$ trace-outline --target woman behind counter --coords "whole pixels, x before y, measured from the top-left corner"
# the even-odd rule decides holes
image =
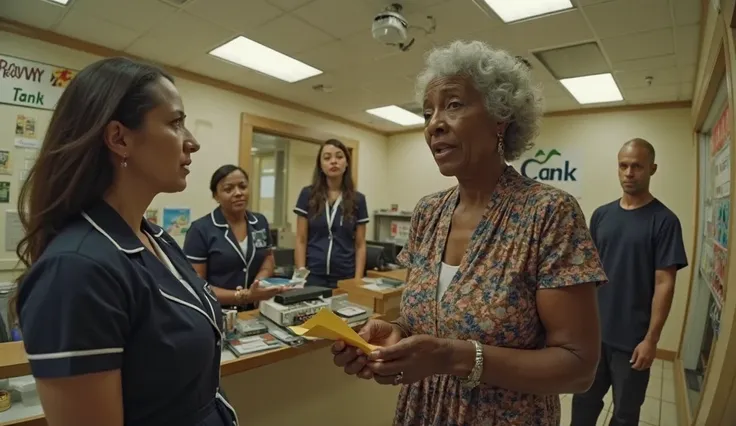
[[[366,258],[366,225],[369,221],[365,196],[361,193],[355,190],[351,172],[351,158],[348,150],[342,142],[331,138],[323,143],[316,159],[312,185],[302,189],[298,197],[294,211],[297,216],[297,229],[295,253],[295,263],[297,268],[305,267],[310,271],[306,285],[336,288],[339,280],[363,277]]]
[[[423,197],[413,212],[408,242],[400,254],[400,263],[410,269],[397,322],[372,321],[360,332],[367,341],[382,348],[366,356],[340,342],[333,344],[334,362],[348,373],[374,379],[381,384],[402,385],[394,425],[557,426],[560,420],[559,394],[585,391],[593,381],[601,347],[595,285],[607,281],[580,208],[569,194],[525,177],[506,164],[530,148],[537,133],[542,111],[539,89],[533,85],[527,65],[507,53],[480,42],[456,42],[432,52],[416,83],[425,118],[424,135],[430,152],[443,175],[456,177],[458,186]]]
[[[200,148],[185,125],[184,105],[171,77],[158,68],[123,58],[99,60],[78,73],[62,93],[50,122],[36,162],[22,188],[17,205],[26,233],[17,250],[20,259],[28,268],[18,280],[17,307],[27,355],[49,426],[236,426],[235,413],[219,393],[222,313],[207,284],[195,273],[179,246],[165,231],[142,218],[155,195],[184,191],[192,155]]]
[[[262,214],[248,211],[247,207],[249,196],[249,177],[243,168],[232,165],[223,165],[213,173],[210,183],[210,189],[213,197],[219,206],[210,213],[194,221],[185,236],[184,251],[198,275],[209,283],[218,300],[223,306],[234,307],[239,310],[254,309],[254,302],[269,299],[285,290],[283,286],[261,287],[259,280],[273,276],[275,264],[271,249],[272,245],[268,221]]]

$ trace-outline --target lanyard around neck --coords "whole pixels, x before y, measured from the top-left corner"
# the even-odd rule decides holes
[[[328,199],[325,202],[325,211],[328,228],[331,235],[332,231],[332,226],[334,222],[338,208],[342,200],[341,194],[336,200],[331,210]]]

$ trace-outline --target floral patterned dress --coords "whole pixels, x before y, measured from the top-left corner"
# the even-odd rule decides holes
[[[443,253],[459,192],[457,187],[424,197],[418,204],[412,217],[409,239],[398,260],[409,272],[401,306],[401,315],[413,334],[424,334],[453,339],[473,339],[487,345],[524,349],[539,349],[545,346],[545,333],[537,311],[535,294],[538,290],[607,281],[578,202],[567,193],[524,177],[509,166],[502,175],[480,223],[472,236],[458,270],[439,303],[436,296]],[[470,390],[464,389],[456,377],[436,374],[414,384],[403,386],[399,398],[394,424],[408,426],[552,426],[560,423],[559,395],[533,395],[485,385]]]

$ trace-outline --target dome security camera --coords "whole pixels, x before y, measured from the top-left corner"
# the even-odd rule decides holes
[[[372,29],[372,35],[374,39],[384,44],[391,45],[399,45],[407,41],[408,35],[408,24],[406,19],[400,13],[402,7],[396,3],[376,15],[373,20]]]

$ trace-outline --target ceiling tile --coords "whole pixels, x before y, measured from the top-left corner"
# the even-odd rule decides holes
[[[666,86],[683,82],[680,71],[676,68],[667,68],[665,69],[631,71],[617,72],[614,75],[620,88],[645,88],[650,87],[646,79],[648,77],[652,77],[651,87]]]
[[[654,85],[650,87],[642,88],[621,88],[625,99],[630,102],[637,103],[649,103],[674,101],[678,99],[680,91],[680,84],[658,86]]]
[[[61,34],[117,50],[123,50],[128,46],[139,36],[138,32],[100,18],[96,18],[83,12],[71,9],[64,17],[54,30]]]
[[[275,6],[280,9],[284,11],[291,11],[305,5],[314,0],[265,0],[270,4]]]
[[[69,8],[47,2],[40,0],[0,0],[0,16],[12,20],[43,29],[50,29],[59,22],[65,13]]]
[[[616,0],[578,0],[577,3],[581,6],[585,7],[585,6],[603,3],[607,2],[618,1]]]
[[[667,68],[676,66],[676,56],[672,53],[671,55],[667,55],[647,58],[616,62],[617,61],[612,61],[614,71],[634,71]]]
[[[570,110],[579,109],[580,105],[571,97],[569,96],[564,96],[545,98],[544,103],[546,112],[560,111],[565,110]]]
[[[354,34],[343,40],[331,42],[311,50],[303,51],[292,56],[306,63],[323,71],[330,71],[340,69],[347,67],[357,67],[363,64],[370,63],[374,61],[378,58],[390,56],[401,52],[397,47],[391,46],[387,46],[373,39],[371,35],[370,28]]]
[[[675,28],[675,53],[676,51],[678,65],[688,65],[697,63],[697,56],[698,50],[700,29],[699,25],[692,25]]]
[[[427,35],[421,30],[411,31],[412,36],[418,38],[427,37],[436,44],[443,45],[459,39],[469,39],[476,33],[490,30],[492,28],[502,26],[503,22],[496,16],[488,13],[472,1],[462,0],[450,0],[438,3],[425,9],[418,10],[410,15],[405,15],[410,25],[430,29],[431,22],[426,16],[433,16],[436,25],[434,31]]]
[[[662,29],[653,31],[604,39],[601,41],[604,51],[612,62],[616,62],[660,56],[668,55],[674,53],[672,29]]]
[[[362,30],[366,30],[370,31],[374,14],[379,11],[374,10],[366,2],[353,0],[316,0],[308,4],[295,10],[293,13],[297,16],[313,26],[337,38],[344,38]]]
[[[606,73],[610,72],[610,67],[603,56],[597,43],[592,42],[583,44],[548,50],[535,52],[535,56],[543,63],[554,77],[558,79],[569,78]]]
[[[242,67],[230,63],[207,54],[200,53],[200,55],[181,64],[180,67],[186,70],[225,81],[230,82],[234,77],[240,73]]]
[[[171,65],[179,65],[208,52],[219,45],[235,37],[234,32],[218,27],[181,10],[169,19],[162,22],[151,31],[134,42],[126,51],[133,54],[152,59]]]
[[[570,97],[571,95],[567,91],[562,85],[562,84],[557,81],[546,82],[546,83],[542,84],[543,94],[545,98],[549,98]]]
[[[674,16],[675,23],[677,26],[695,24],[701,21],[701,1],[691,0],[671,0]]]
[[[692,81],[687,82],[683,83],[680,86],[679,99],[682,100],[691,100],[693,96],[694,85]]]
[[[688,66],[677,66],[680,74],[680,81],[694,81],[696,78],[696,72],[697,70],[695,64]]]
[[[81,12],[100,19],[104,19],[129,29],[142,33],[147,31],[174,14],[178,9],[159,1],[141,0],[128,0],[124,1],[116,0],[74,0],[72,6],[75,11]]]
[[[265,23],[283,14],[283,11],[272,5],[267,3],[263,0],[195,0],[193,3],[186,6],[185,10],[195,16],[206,19],[215,24],[232,30],[238,32],[243,32]]]
[[[289,55],[294,53],[311,49],[335,40],[334,38],[329,35],[297,18],[289,15],[283,15],[259,27],[244,31],[243,35],[280,52]]]
[[[509,48],[514,51],[542,50],[572,45],[594,40],[594,35],[579,9],[574,9],[569,11],[558,13],[540,18],[523,21],[498,28],[495,37],[499,40],[505,39],[514,41],[509,42]]]
[[[673,26],[668,0],[619,0],[594,5],[584,8],[585,13],[599,38],[606,38],[640,32],[666,28]]]

